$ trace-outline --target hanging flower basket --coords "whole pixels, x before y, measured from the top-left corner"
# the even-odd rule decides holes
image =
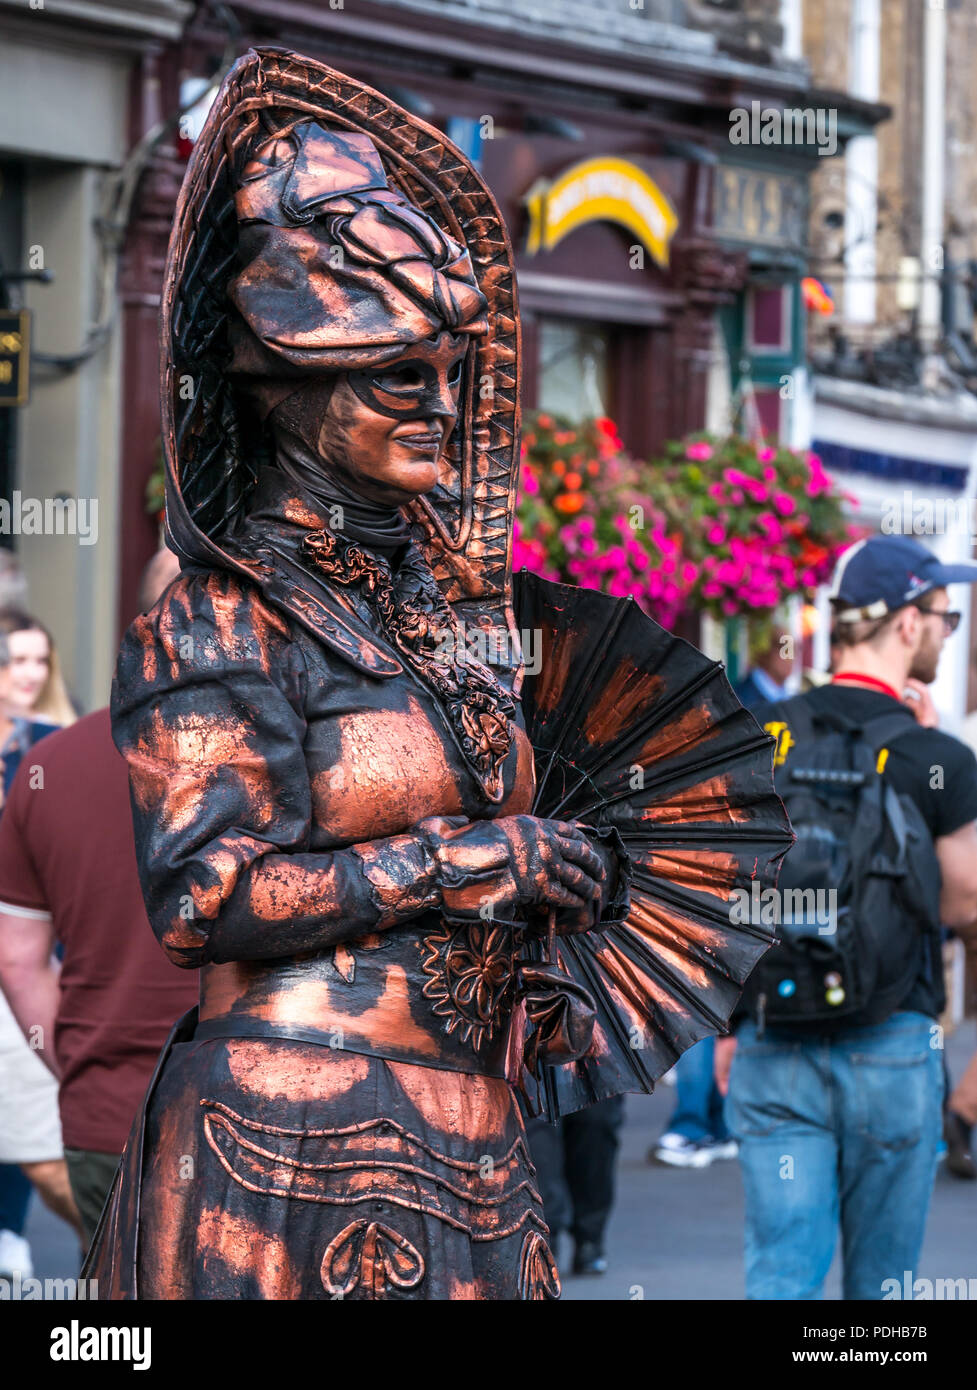
[[[612,421],[603,418],[576,425],[544,413],[529,417],[524,443],[514,562],[550,578],[633,598],[658,621],[669,628],[685,612],[708,613],[720,620],[743,616],[764,624],[789,597],[812,598],[817,587],[828,579],[838,554],[861,533],[845,520],[845,503],[852,500],[837,489],[814,453],[756,444],[737,435],[719,440],[703,433],[666,446],[663,457],[647,465],[627,457]]]

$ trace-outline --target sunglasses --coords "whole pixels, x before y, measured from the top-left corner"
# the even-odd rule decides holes
[[[947,635],[954,633],[957,629],[960,623],[962,615],[960,611],[941,611],[919,605],[915,605],[920,613],[930,616],[937,616],[942,619]]]

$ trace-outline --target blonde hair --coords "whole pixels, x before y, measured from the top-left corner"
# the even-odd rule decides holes
[[[63,678],[56,648],[50,633],[42,623],[25,612],[14,608],[0,609],[0,666],[8,665],[10,660],[8,639],[11,634],[21,631],[41,631],[47,639],[49,648],[49,675],[30,714],[63,727],[73,724],[78,717],[70,701]]]

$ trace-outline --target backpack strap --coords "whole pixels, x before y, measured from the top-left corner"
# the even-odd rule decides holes
[[[902,712],[893,711],[876,717],[862,726],[862,736],[869,744],[876,755],[885,747],[909,733],[921,727],[908,711]]]
[[[806,741],[813,736],[814,722],[806,697],[802,695],[769,704],[764,711],[764,727],[772,723],[783,722],[788,726],[795,742]]]

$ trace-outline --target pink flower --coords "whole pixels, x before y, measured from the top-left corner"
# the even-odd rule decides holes
[[[782,493],[775,493],[773,500],[773,504],[777,511],[783,516],[790,516],[797,509],[794,500],[788,494]]]
[[[775,456],[775,450],[770,447],[763,447],[756,449],[758,461],[765,463],[769,463]]]
[[[547,579],[559,581],[560,574],[548,563],[544,547],[537,541],[523,541],[515,538],[513,548],[513,568],[517,570],[524,568]]]
[[[691,461],[705,461],[710,459],[713,455],[713,448],[707,441],[697,441],[688,445],[686,449],[686,458]]]
[[[768,482],[772,482],[776,480],[777,476],[776,468],[768,467],[763,470],[764,479]]]
[[[706,539],[710,544],[718,546],[722,544],[726,539],[726,530],[717,522],[710,527],[706,533]]]
[[[529,496],[533,496],[539,494],[539,484],[538,480],[533,472],[527,468],[524,472],[521,479],[522,489],[525,494]]]

